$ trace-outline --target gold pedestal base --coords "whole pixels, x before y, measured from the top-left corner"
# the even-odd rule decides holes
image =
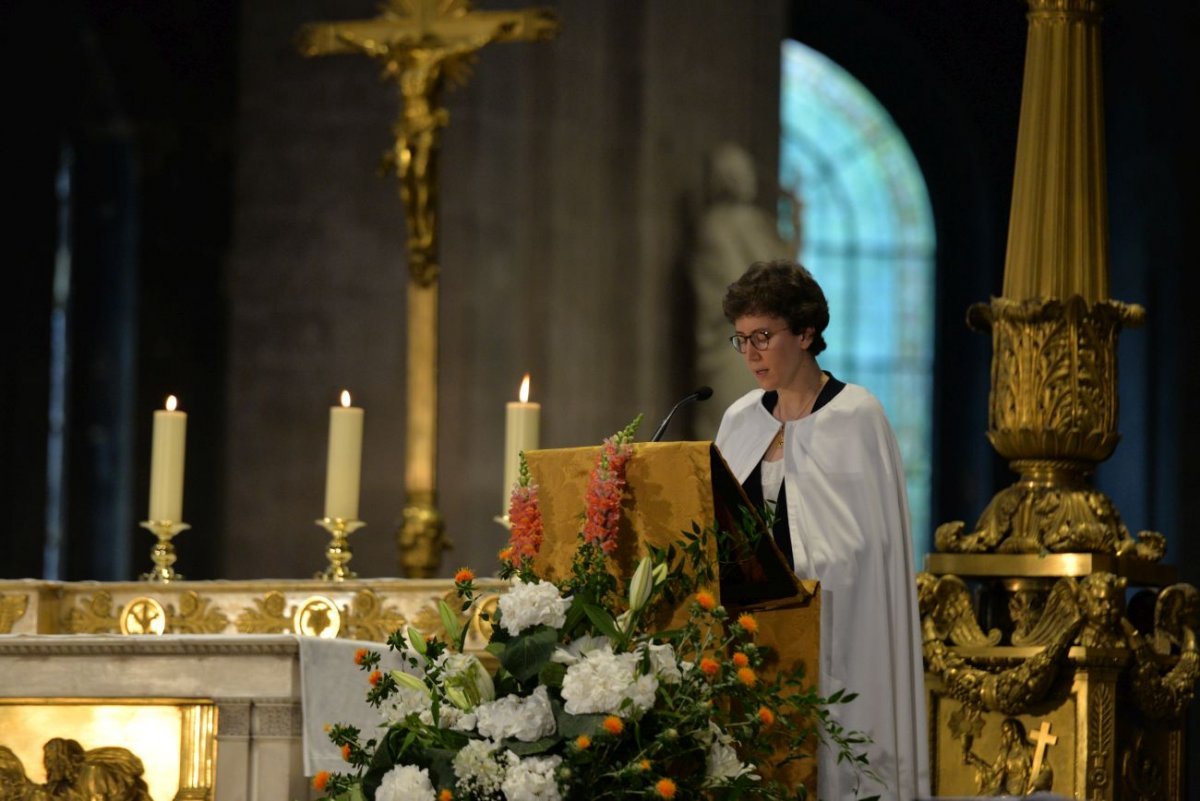
[[[435,499],[431,493],[424,495],[412,495],[403,512],[403,523],[397,534],[400,567],[407,578],[433,578],[440,567],[442,553],[452,547],[445,537],[443,517],[436,507]]]

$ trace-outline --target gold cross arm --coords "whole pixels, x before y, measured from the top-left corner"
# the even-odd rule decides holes
[[[453,51],[474,51],[491,42],[548,40],[557,33],[559,22],[553,11],[543,8],[532,8],[510,11],[472,11],[465,0],[440,4],[433,0],[390,0],[379,17],[364,20],[312,23],[302,26],[297,37],[297,45],[302,55],[311,56],[365,52],[376,56],[398,49],[427,49]]]

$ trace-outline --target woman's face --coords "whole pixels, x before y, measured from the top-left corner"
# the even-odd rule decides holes
[[[741,355],[762,389],[766,391],[793,388],[805,359],[811,359],[807,351],[811,342],[810,329],[801,334],[793,334],[790,330],[787,321],[780,317],[760,315],[748,315],[736,319],[733,333],[748,337],[756,331],[767,331],[771,333],[766,350],[759,350],[750,342],[746,343],[745,351]]]

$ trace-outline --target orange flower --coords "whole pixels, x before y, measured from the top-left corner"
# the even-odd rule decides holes
[[[751,614],[741,614],[737,620],[737,624],[750,634],[753,635],[757,633],[759,629],[757,620]]]
[[[382,672],[379,670],[374,670],[368,677],[369,682],[372,687],[377,686],[382,678]]]
[[[454,580],[456,584],[464,584],[473,581],[475,574],[470,568],[462,567],[455,573]]]
[[[514,555],[514,548],[510,546],[502,549],[498,552],[498,559],[502,562],[511,562]]]
[[[757,681],[757,675],[753,669],[748,667],[742,667],[737,672],[737,676],[740,682],[749,687],[753,687]]]
[[[637,766],[638,770],[644,772],[649,771],[651,767],[651,763],[648,759],[644,759],[639,762]]]
[[[591,738],[586,735],[579,735],[574,742],[575,746],[580,750],[585,750],[589,748],[591,744]]]
[[[325,789],[331,777],[331,773],[328,771],[319,771],[314,777],[312,781],[313,788],[319,792],[323,792]]]
[[[720,663],[709,657],[705,657],[700,660],[699,666],[701,671],[710,678],[716,676],[720,671]]]
[[[623,731],[624,727],[624,723],[620,717],[614,715],[610,715],[603,720],[602,727],[606,732],[614,736],[620,735]]]
[[[655,789],[658,796],[664,799],[673,799],[677,791],[677,787],[674,781],[669,778],[662,778],[655,784]]]
[[[732,661],[735,666],[739,668],[746,667],[749,665],[749,658],[744,652],[735,652],[732,656]]]
[[[452,801],[453,797],[453,794],[451,790],[447,788],[444,788],[439,791],[438,801]]]
[[[775,713],[769,708],[764,706],[759,708],[757,715],[758,718],[763,725],[769,727],[775,722]]]
[[[364,661],[368,654],[368,650],[365,648],[360,648],[355,651],[354,658],[354,663],[357,665],[362,665]]]
[[[351,753],[351,746],[348,744],[344,744],[341,749],[342,757],[344,761],[350,761]]]
[[[695,599],[699,606],[706,611],[711,611],[715,608],[717,604],[715,596],[710,592],[706,590],[701,590],[696,593]]]

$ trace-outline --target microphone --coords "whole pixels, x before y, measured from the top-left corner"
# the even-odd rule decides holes
[[[693,401],[701,401],[706,400],[712,396],[713,392],[712,388],[708,386],[701,386],[684,397],[673,407],[660,424],[649,441],[652,442],[658,442],[663,435],[674,413],[682,406]]]

